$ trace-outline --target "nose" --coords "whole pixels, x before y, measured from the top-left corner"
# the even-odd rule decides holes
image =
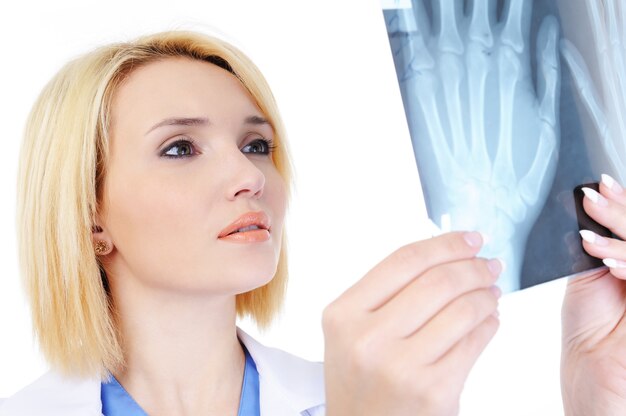
[[[232,175],[230,183],[227,188],[227,197],[230,201],[240,197],[245,197],[258,199],[262,196],[265,184],[265,175],[256,165],[243,154],[238,151],[238,156],[234,157],[229,161],[231,165],[228,169],[232,170]]]

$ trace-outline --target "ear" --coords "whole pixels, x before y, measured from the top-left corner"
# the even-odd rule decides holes
[[[92,241],[95,252],[97,256],[102,257],[106,256],[112,252],[114,247],[111,237],[107,230],[98,224],[95,224],[92,228]],[[98,221],[99,223],[102,221]]]

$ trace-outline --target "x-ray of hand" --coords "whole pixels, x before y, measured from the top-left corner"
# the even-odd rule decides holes
[[[543,18],[537,38],[537,87],[533,84],[530,51],[530,26],[533,0],[507,0],[500,20],[496,19],[497,0],[474,0],[469,3],[469,14],[464,14],[462,0],[432,0],[430,10],[422,0],[413,0],[412,9],[401,10],[387,18],[393,52],[414,147],[430,216],[444,231],[461,229],[478,230],[487,236],[488,242],[480,255],[504,259],[507,267],[498,284],[504,292],[518,289],[527,237],[546,200],[554,178],[559,146],[559,129],[558,110],[560,75],[558,52],[558,22],[553,16]]]
[[[561,40],[561,52],[572,74],[579,96],[589,115],[597,132],[597,136],[605,155],[605,159],[600,161],[601,166],[596,167],[603,172],[609,172],[624,184],[626,180],[626,14],[626,3],[622,0],[585,0],[587,13],[590,18],[592,37],[598,56],[599,82],[594,83],[584,59],[573,43],[566,39]]]

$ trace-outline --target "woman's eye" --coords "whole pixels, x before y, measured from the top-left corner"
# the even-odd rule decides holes
[[[246,145],[240,150],[244,153],[262,154],[266,155],[270,154],[275,147],[273,146],[271,141],[264,139],[257,139]]]
[[[161,155],[166,157],[173,158],[182,158],[192,156],[194,153],[194,146],[192,141],[186,140],[178,140],[164,149]]]

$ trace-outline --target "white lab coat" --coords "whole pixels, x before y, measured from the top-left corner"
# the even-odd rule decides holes
[[[259,374],[261,416],[324,416],[325,410],[323,364],[307,361],[280,350],[264,346],[238,328],[238,337],[246,347],[254,360]],[[0,401],[0,416],[101,416],[101,382],[98,378],[88,379],[71,379],[53,371],[45,374],[35,382],[9,398]]]

